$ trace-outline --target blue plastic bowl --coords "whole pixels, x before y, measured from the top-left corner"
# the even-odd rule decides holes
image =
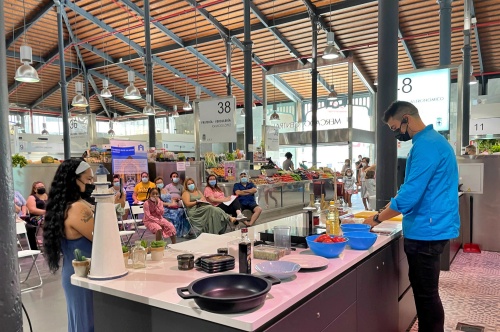
[[[350,232],[354,231],[365,232],[369,232],[371,228],[371,226],[367,224],[342,224],[340,225],[342,232]]]
[[[375,243],[377,238],[377,234],[368,232],[358,231],[352,232],[346,232],[342,235],[349,239],[349,245],[351,249],[360,250],[367,250]]]
[[[343,251],[348,242],[348,240],[344,242],[333,243],[329,243],[313,242],[319,235],[312,235],[306,237],[306,241],[308,246],[314,254],[322,257],[329,258],[334,258],[339,256]]]

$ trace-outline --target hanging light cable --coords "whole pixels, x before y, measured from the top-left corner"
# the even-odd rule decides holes
[[[173,110],[172,117],[174,118],[178,118],[179,116],[179,114],[177,110],[177,105],[175,105],[173,106]]]
[[[337,92],[335,90],[333,82],[334,80],[334,69],[333,71],[334,66],[332,64],[331,69],[331,83],[332,81],[330,92],[327,98],[327,100],[332,101],[337,100],[337,96],[338,96]]]
[[[331,4],[331,0],[330,1],[330,30],[327,34],[327,45],[323,53],[322,57],[323,59],[327,59],[329,60],[338,58],[340,56],[336,47],[335,46],[335,38],[334,33],[332,30],[332,17]]]
[[[270,121],[278,121],[280,120],[279,116],[277,112],[276,97],[276,75],[278,74],[274,74],[273,77],[274,81],[273,92],[273,112],[270,117]],[[276,61],[276,47],[275,43],[276,39],[274,37],[273,42],[273,48],[274,52],[273,57],[273,63],[277,62]],[[273,0],[273,26],[275,26],[275,14],[274,9],[275,4]]]
[[[140,90],[134,86],[135,78],[135,74],[132,68],[128,72],[128,78],[129,86],[125,89],[124,94],[124,98],[128,100],[135,100],[142,99],[142,97],[140,93]],[[131,41],[130,36],[131,38],[130,23],[130,15],[128,15],[128,27],[129,31],[128,36],[129,60],[130,59],[131,53]]]
[[[103,87],[100,93],[100,96],[104,98],[111,98],[112,94],[109,88],[109,83],[107,79],[103,79],[102,82]],[[105,66],[106,76],[109,77],[108,62],[106,57],[105,62]],[[107,43],[105,43],[105,39],[103,37],[103,52],[106,53],[107,45]],[[103,13],[102,8],[102,0],[100,2],[100,12],[101,18]],[[103,36],[104,36],[105,29],[102,30]]]
[[[109,124],[109,129],[107,135],[108,133],[109,138],[113,138],[115,135],[115,131],[113,129],[114,122],[116,121],[117,112],[113,114],[113,119],[110,119]]]
[[[26,37],[27,33],[26,26],[26,17],[25,4],[23,0],[23,11],[24,15],[23,19],[24,33],[24,39],[23,44],[20,48],[20,60],[22,64],[16,71],[15,76],[15,80],[21,82],[32,83],[41,81],[38,74],[34,67],[31,66],[32,62],[32,48],[27,44]]]

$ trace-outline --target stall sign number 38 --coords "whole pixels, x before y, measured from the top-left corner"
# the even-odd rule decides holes
[[[225,101],[224,103],[222,102],[218,102],[218,105],[220,109],[218,111],[219,114],[228,113],[232,112],[231,111],[231,102],[229,101]]]

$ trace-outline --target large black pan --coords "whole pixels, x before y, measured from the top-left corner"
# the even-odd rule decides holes
[[[265,301],[266,296],[272,285],[280,283],[280,280],[269,275],[261,276],[257,276],[245,274],[225,274],[202,278],[194,281],[186,287],[177,288],[178,295],[185,299],[193,299],[201,309],[213,312],[222,313],[234,313],[249,310],[259,306]]]

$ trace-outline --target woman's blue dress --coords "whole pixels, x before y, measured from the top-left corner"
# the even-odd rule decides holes
[[[190,225],[186,217],[183,209],[181,208],[175,209],[171,209],[165,206],[164,213],[164,217],[171,222],[175,226],[176,232],[176,237],[181,237],[189,233]],[[171,194],[161,194],[161,199],[163,202],[170,203],[172,202]]]
[[[74,269],[71,262],[74,258],[74,250],[78,248],[86,258],[90,258],[92,250],[92,242],[84,237],[74,240],[61,239],[61,247],[63,255],[62,278],[62,284],[66,298],[68,319],[68,332],[83,332],[94,331],[93,298],[92,291],[87,289],[72,285],[70,278],[74,273]]]

